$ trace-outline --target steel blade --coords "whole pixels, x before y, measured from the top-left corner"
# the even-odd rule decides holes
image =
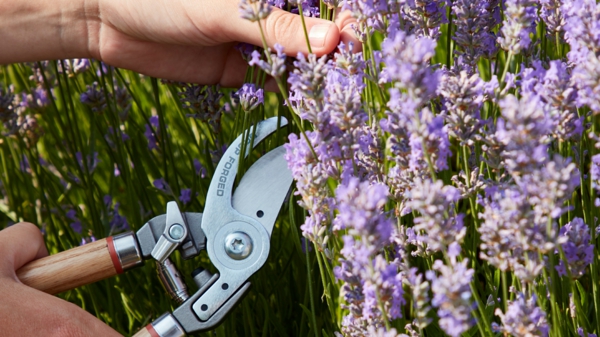
[[[202,227],[206,235],[209,240],[220,228],[220,226],[229,222],[235,220],[235,215],[232,211],[231,199],[234,181],[237,173],[238,163],[240,158],[242,135],[232,142],[220,161],[215,171],[215,175],[212,179],[207,194]],[[251,135],[255,132],[254,143],[255,147],[265,138],[276,131],[280,127],[287,124],[287,120],[283,117],[279,122],[277,117],[273,117],[265,120],[250,128],[248,134]],[[252,150],[251,146],[248,146],[245,156]]]
[[[285,151],[284,147],[280,146],[264,155],[247,170],[234,193],[232,199],[232,207],[240,213],[256,220],[262,224],[270,235],[283,202],[289,190],[293,180],[291,172],[287,167],[287,163],[284,157]]]

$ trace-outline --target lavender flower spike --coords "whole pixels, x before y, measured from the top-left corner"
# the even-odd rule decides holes
[[[409,199],[406,206],[422,214],[414,220],[415,224],[414,229],[427,233],[422,239],[428,244],[429,248],[435,251],[443,250],[447,246],[456,241],[460,242],[466,233],[466,229],[463,224],[463,214],[454,214],[453,206],[460,198],[460,191],[455,187],[448,185],[444,186],[443,182],[439,180],[434,182],[428,179],[421,179],[417,178],[414,182],[414,187],[406,194]]]
[[[494,328],[496,330],[503,331],[509,335],[517,337],[532,337],[536,336],[543,337],[548,336],[548,326],[544,312],[540,308],[536,306],[536,298],[534,294],[532,298],[526,300],[524,293],[519,293],[516,300],[512,301],[504,314],[497,308],[495,314],[501,318],[502,326]]]
[[[249,83],[245,83],[233,96],[238,99],[242,108],[245,112],[249,112],[257,108],[260,104],[264,103],[263,89],[259,88],[254,84]]]
[[[434,262],[433,269],[438,271],[440,275],[436,276],[435,272],[430,270],[426,275],[427,279],[431,281],[431,288],[434,295],[432,302],[433,306],[438,308],[439,324],[443,331],[452,337],[457,337],[470,328],[474,322],[471,312],[473,308],[473,304],[471,299],[472,295],[470,288],[470,283],[474,273],[474,269],[467,269],[468,259],[465,259],[461,262],[457,262],[452,259],[452,266],[445,266],[439,259]]]
[[[501,31],[501,36],[497,39],[502,48],[514,54],[518,54],[523,50],[528,48],[531,42],[530,33],[535,33],[536,26],[535,22],[536,16],[536,2],[532,0],[507,0],[505,3],[506,8],[504,12],[505,18]]]
[[[269,48],[265,53],[268,57],[267,56],[268,61],[261,60],[261,53],[255,50],[251,54],[251,60],[248,62],[250,66],[256,65],[268,74],[275,78],[281,77],[286,70],[285,59],[286,61],[286,56],[283,52],[284,47],[276,43],[274,47],[276,51],[276,54],[271,54],[271,49]]]
[[[585,272],[588,265],[592,263],[593,257],[594,245],[589,243],[591,239],[589,226],[584,223],[582,218],[577,217],[560,229],[560,237],[566,239],[562,246],[568,265],[570,271],[571,277],[575,279],[581,277]],[[561,276],[567,275],[566,267],[562,258],[559,265],[555,267]]]
[[[248,20],[252,22],[259,21],[266,18],[270,14],[272,10],[272,6],[268,2],[264,0],[241,0],[239,7],[241,17]]]

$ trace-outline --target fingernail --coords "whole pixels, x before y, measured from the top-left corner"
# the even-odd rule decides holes
[[[326,37],[332,25],[330,24],[319,24],[314,26],[310,29],[309,36],[309,41],[312,47],[323,47],[325,43]]]

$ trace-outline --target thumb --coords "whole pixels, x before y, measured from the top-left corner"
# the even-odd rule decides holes
[[[48,255],[41,232],[38,227],[30,223],[19,223],[0,231],[0,275],[15,277],[15,271],[27,263],[31,261]]]
[[[309,51],[307,44],[307,37],[311,47],[312,52],[320,56],[332,52],[337,46],[340,40],[340,32],[338,27],[333,22],[317,18],[305,17],[306,35],[302,23],[301,16],[274,7],[269,16],[260,22],[264,32],[266,42],[269,47],[273,49],[275,44],[283,45],[285,54],[292,56],[296,56],[299,51],[306,55]],[[246,21],[244,24],[232,25],[228,27],[233,30],[232,34],[235,40],[261,46],[263,45],[260,30],[257,22],[250,22],[240,18],[240,20]]]

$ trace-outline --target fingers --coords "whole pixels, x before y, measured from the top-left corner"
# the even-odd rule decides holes
[[[0,231],[0,266],[0,276],[8,276],[16,279],[15,271],[27,263],[31,261],[48,255],[40,229],[36,226],[30,223],[19,223]]]
[[[362,51],[362,45],[356,36],[352,25],[356,23],[356,19],[352,17],[351,11],[342,11],[338,10],[336,14],[335,23],[337,25],[340,32],[340,42],[343,42],[347,47],[351,42],[353,45],[353,52],[358,52]]]
[[[313,53],[320,55],[328,54],[336,48],[339,42],[339,28],[333,23],[324,19],[304,17],[308,41],[303,27],[301,16],[277,9],[274,9],[264,22],[265,35],[267,43],[272,49],[276,42],[282,45],[286,54],[295,56],[299,52],[306,54],[309,52],[308,45],[309,43]]]
[[[26,336],[30,337],[43,336],[58,336],[81,337],[88,336],[119,337],[118,333],[89,313],[71,303],[16,282],[7,282],[3,280],[0,284],[0,329],[0,336]]]
[[[338,46],[340,39],[340,32],[338,26],[332,22],[323,19],[304,17],[305,21],[306,31],[308,35],[308,43],[300,15],[290,13],[274,7],[269,16],[260,23],[263,29],[267,45],[273,49],[276,43],[282,45],[286,54],[290,56],[296,56],[299,51],[305,54],[309,52],[308,44],[310,45],[312,52],[318,55],[323,55],[331,52]],[[226,30],[228,37],[233,41],[239,41],[262,46],[262,41],[259,23],[246,20],[241,18],[237,12],[235,16],[231,15],[228,18],[228,22],[223,24],[222,28]]]

